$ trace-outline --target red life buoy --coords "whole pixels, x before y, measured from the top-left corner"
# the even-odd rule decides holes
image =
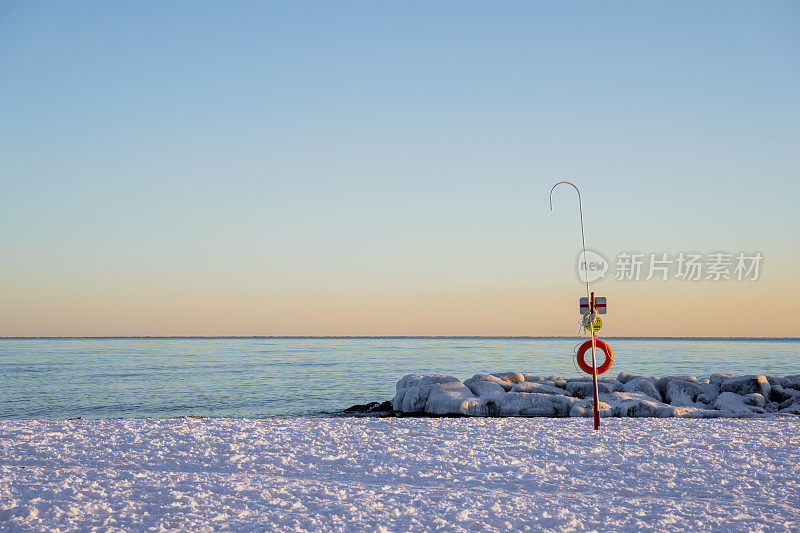
[[[603,341],[598,339],[596,342],[596,347],[604,352],[605,358],[604,363],[596,368],[597,374],[602,374],[609,370],[613,363],[613,353],[610,347]],[[582,344],[578,350],[577,355],[577,362],[580,369],[588,374],[592,375],[592,369],[591,364],[587,364],[584,358],[587,351],[591,350],[592,345],[592,341],[590,340]]]

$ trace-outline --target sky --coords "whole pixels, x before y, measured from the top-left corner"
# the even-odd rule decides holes
[[[592,288],[609,300],[603,336],[797,336],[800,174],[800,9],[798,2],[197,2],[3,2],[0,10],[0,336],[223,335],[576,335],[579,325],[578,298],[586,293],[575,266],[581,245],[577,198],[573,189],[559,186],[550,212],[548,191],[560,179],[572,180],[582,191],[587,245],[609,259],[610,269]],[[672,271],[663,279],[616,280],[617,258],[622,252],[676,256],[682,252],[700,254],[707,270],[710,253],[762,255],[758,279],[682,280]]]

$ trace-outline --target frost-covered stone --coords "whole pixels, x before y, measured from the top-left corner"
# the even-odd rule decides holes
[[[665,390],[663,397],[666,402],[674,406],[692,406],[697,398],[702,392],[701,386],[694,382],[682,379],[671,379],[666,382]]]
[[[750,407],[744,403],[742,396],[732,392],[728,391],[726,392],[722,392],[713,403],[711,407],[739,416],[751,416],[753,412]]]
[[[662,401],[662,397],[656,387],[654,380],[648,377],[642,376],[637,376],[625,381],[621,390],[624,392],[640,392],[645,394],[660,402]],[[623,381],[618,378],[618,381],[622,382]]]
[[[783,381],[782,386],[786,388],[790,388],[800,390],[800,374],[796,375],[785,376]]]
[[[499,416],[533,416],[556,417],[564,417],[568,416],[572,405],[579,400],[571,397],[560,395],[536,393],[527,393],[509,392],[502,396],[502,403],[497,406]]]
[[[419,412],[423,411],[429,395],[434,385],[442,383],[453,382],[458,382],[458,378],[437,374],[409,374],[400,379],[396,385],[396,394],[392,401],[393,410],[405,412]]]
[[[752,393],[742,397],[743,402],[747,405],[753,407],[764,407],[766,403],[764,396],[759,393]]]
[[[510,392],[537,393],[563,395],[567,395],[567,391],[556,386],[541,382],[526,382],[517,383]]]
[[[800,398],[800,390],[789,388],[785,388],[779,385],[771,386],[771,392],[770,399],[775,402],[780,403],[795,398]]]
[[[667,405],[642,392],[616,392],[608,394],[601,395],[601,399],[612,407],[613,416],[622,417],[670,417],[674,415],[675,409],[673,406]]]
[[[674,417],[685,418],[710,418],[733,417],[733,414],[723,411],[703,408],[687,407],[674,407]]]
[[[618,374],[617,379],[620,383],[625,384],[630,381],[637,378],[644,377],[646,376],[642,376],[625,372],[622,372]]]
[[[473,383],[477,381],[482,381],[496,383],[502,387],[506,391],[512,390],[514,383],[500,378],[495,375],[485,374],[475,374],[472,378],[467,379],[464,383],[469,386]]]
[[[687,382],[696,383],[698,379],[694,376],[666,376],[661,378],[656,381],[656,386],[662,396],[666,399],[666,394],[667,386],[670,382],[675,381],[683,381]]]
[[[497,382],[480,380],[476,381],[466,380],[464,383],[474,394],[481,397],[499,394],[503,394],[507,391]]]
[[[505,381],[509,381],[513,383],[519,383],[525,381],[525,377],[522,373],[516,372],[506,372],[502,373],[491,374]]]
[[[565,378],[552,375],[545,380],[546,384],[547,383],[563,389],[566,389],[567,384],[567,380]]]
[[[584,398],[593,395],[593,384],[591,380],[586,380],[582,379],[579,381],[568,381],[566,388],[567,392],[571,395],[580,398]],[[616,391],[618,387],[618,382],[614,381],[613,383],[605,380],[598,380],[598,393],[608,393]]]
[[[759,393],[766,398],[770,396],[771,387],[766,377],[762,375],[747,375],[729,378],[721,383],[720,388],[720,392],[733,392],[742,396],[752,393]]]
[[[720,392],[718,384],[712,383],[708,380],[704,380],[702,383],[698,382],[701,389],[701,392],[696,399],[696,402],[707,404],[711,404],[718,397]]]
[[[725,381],[733,377],[739,377],[735,374],[717,373],[711,375],[709,379],[711,383],[717,385],[718,387]]]
[[[570,417],[593,417],[593,400],[591,399],[579,401],[573,404],[569,412]],[[598,409],[601,417],[608,417],[613,415],[612,408],[610,405],[602,401],[598,401]]]
[[[426,413],[441,415],[452,414],[477,415],[479,416],[484,414],[481,410],[481,405],[470,389],[462,383],[457,381],[442,383],[433,386],[430,392],[424,409]]]
[[[692,376],[670,376],[658,378],[621,373],[618,379],[598,378],[599,399],[609,408],[603,416],[636,417],[743,417],[769,413],[800,414],[800,389],[782,386],[794,384],[794,379],[760,375],[738,376],[717,373],[706,379],[698,379]],[[406,413],[426,413],[438,415],[501,416],[570,416],[580,416],[591,403],[593,388],[591,377],[584,376],[566,379],[556,376],[543,377],[519,372],[506,372],[494,374],[478,374],[462,383],[452,376],[416,374],[407,375],[397,382],[397,393],[390,404],[394,410]]]
[[[792,403],[786,407],[781,409],[779,413],[787,414],[791,414],[800,415],[800,402],[795,402],[793,403]]]
[[[785,378],[777,376],[765,375],[771,387],[778,386],[784,386],[785,382],[786,382]]]

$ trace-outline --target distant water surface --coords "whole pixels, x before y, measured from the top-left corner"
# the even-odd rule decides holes
[[[356,403],[391,399],[397,379],[408,373],[443,373],[465,379],[475,374],[513,370],[543,375],[578,376],[572,357],[579,341],[573,338],[434,337],[332,338],[62,338],[0,339],[0,417],[29,419],[167,417],[186,415],[235,417],[311,416],[334,412]],[[607,338],[614,351],[615,365],[608,376],[622,371],[650,375],[695,375],[702,378],[716,372],[787,375],[800,373],[800,339],[785,339]]]

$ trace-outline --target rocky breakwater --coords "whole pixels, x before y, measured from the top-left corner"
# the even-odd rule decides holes
[[[614,379],[598,379],[601,415],[619,417],[693,417],[698,418],[767,416],[771,414],[800,415],[800,375],[785,376],[715,374],[699,380],[696,376],[673,376],[661,377],[636,375],[622,372]],[[396,394],[390,403],[395,414],[412,415],[439,415],[561,417],[592,416],[592,378],[566,378],[555,376],[546,377],[518,372],[505,372],[493,374],[479,374],[462,382],[453,376],[422,374],[407,374],[396,383]]]

